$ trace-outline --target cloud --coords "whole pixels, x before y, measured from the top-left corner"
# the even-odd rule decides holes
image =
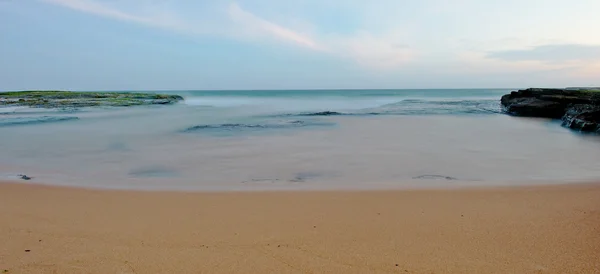
[[[150,23],[149,18],[140,17],[122,12],[118,10],[112,9],[98,3],[92,1],[82,0],[42,0],[42,1],[54,4],[63,6],[69,8],[98,15],[109,17],[116,19],[141,23]]]
[[[562,62],[594,60],[600,60],[600,46],[596,45],[568,44],[556,44],[554,45],[544,45],[522,50],[508,50],[491,52],[487,54],[488,58],[510,61],[536,61],[552,63],[557,62]]]
[[[567,63],[548,63],[535,60],[521,60],[517,62],[500,59],[495,59],[489,58],[487,54],[483,52],[473,51],[463,51],[456,54],[456,59],[451,61],[451,65],[455,66],[454,70],[469,73],[474,75],[481,74],[494,74],[508,72],[519,73],[525,75],[536,72],[543,71],[554,71],[564,69],[571,69],[575,64]]]
[[[235,2],[224,5],[208,5],[208,8],[193,8],[175,11],[159,7],[149,7],[165,1],[141,1],[129,6],[130,2],[87,0],[38,0],[44,2],[87,13],[122,21],[126,21],[189,35],[215,35],[252,43],[274,43],[292,45],[319,53],[331,55],[340,58],[352,60],[367,68],[374,69],[392,69],[403,65],[416,57],[416,50],[409,46],[398,31],[372,32],[358,29],[348,33],[340,34],[321,31],[316,25],[311,34],[284,26],[283,24],[256,14],[244,8]],[[294,22],[297,18],[287,17],[287,22]],[[277,17],[282,21],[282,16]]]
[[[415,55],[415,50],[401,40],[395,39],[394,34],[375,35],[366,31],[357,31],[349,35],[323,34],[310,36],[301,32],[284,27],[274,22],[261,17],[246,10],[236,3],[229,4],[228,13],[232,20],[237,23],[239,28],[244,30],[244,34],[248,37],[261,38],[268,37],[275,38],[281,41],[291,42],[297,45],[313,50],[326,52],[332,55],[352,60],[368,68],[375,69],[391,69],[404,64],[411,60]]]
[[[320,50],[324,48],[311,38],[298,32],[266,20],[255,15],[243,9],[236,3],[231,3],[228,8],[228,13],[231,19],[242,27],[247,35],[260,36],[258,37],[271,36],[284,41],[292,42],[304,47],[315,50]]]
[[[343,36],[331,37],[327,42],[336,53],[347,58],[349,58],[368,68],[380,70],[387,70],[396,68],[406,64],[412,60],[417,56],[417,51],[413,49],[408,45],[403,43],[402,39],[396,38],[393,34],[381,35],[376,35],[366,32],[359,32],[349,36]]]
[[[176,17],[164,12],[149,14],[138,14],[121,10],[110,6],[101,2],[89,0],[40,0],[43,2],[61,6],[82,12],[88,13],[123,21],[127,21],[155,27],[177,31],[183,31],[188,32],[193,31],[193,28],[177,19]]]

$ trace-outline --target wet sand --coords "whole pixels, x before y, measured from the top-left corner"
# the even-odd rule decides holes
[[[0,187],[0,269],[6,273],[600,273],[600,184],[480,189],[442,190],[336,192],[185,193],[90,190],[4,183]]]

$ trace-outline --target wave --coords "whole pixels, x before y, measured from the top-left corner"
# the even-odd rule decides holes
[[[398,105],[387,105],[389,111],[404,114],[434,114],[449,115],[472,114],[498,114],[502,113],[502,108],[499,100],[493,99],[480,99],[476,100],[452,100],[430,101],[415,101],[408,104],[404,102]]]
[[[186,97],[184,102],[186,105],[202,107],[229,108],[264,109],[264,110],[277,111],[317,112],[321,109],[328,109],[328,108],[347,111],[380,106],[398,101],[398,98],[388,97],[363,98],[359,97],[329,97],[325,96],[313,97],[261,97],[224,96],[220,97]]]
[[[249,124],[241,123],[208,124],[198,125],[190,127],[184,130],[184,132],[211,131],[241,131],[271,129],[279,129],[294,128],[314,126],[330,126],[335,124],[329,122],[309,121],[294,120],[292,121],[288,121],[276,123]]]
[[[0,107],[0,115],[34,115],[57,114],[62,114],[69,113],[82,112],[80,109],[72,108],[48,109],[44,108],[38,108],[24,107],[21,106],[17,107]]]
[[[12,126],[23,125],[29,125],[46,123],[61,122],[65,121],[78,120],[80,117],[70,116],[39,116],[37,117],[20,117],[0,118],[0,127]]]
[[[365,108],[357,110],[345,112],[341,112],[334,110],[329,110],[313,112],[308,112],[290,113],[274,115],[276,117],[313,116],[359,116],[382,115],[453,115],[476,114],[498,114],[502,113],[502,109],[498,100],[436,100],[414,99],[405,99],[400,101],[382,105],[377,107],[369,108]]]

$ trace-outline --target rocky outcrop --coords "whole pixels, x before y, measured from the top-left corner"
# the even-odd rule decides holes
[[[306,116],[328,116],[343,115],[342,113],[333,111],[321,111],[323,112],[308,113],[303,115]]]
[[[566,113],[562,118],[563,122],[562,125],[569,128],[575,129],[586,132],[593,132],[600,133],[600,106],[596,105],[575,105],[568,109]]]
[[[505,112],[511,115],[529,117],[540,117],[558,119],[562,119],[563,126],[580,131],[600,133],[600,91],[592,90],[545,89],[539,89],[533,88],[518,91],[514,91],[509,94],[505,95],[501,98],[501,103]]]
[[[66,108],[89,107],[105,106],[120,107],[142,105],[165,104],[172,104],[177,102],[183,100],[183,97],[176,95],[171,95],[147,93],[109,92],[80,92],[58,91],[20,91],[18,92],[6,92],[0,93],[0,107],[5,106],[23,106],[43,108]]]

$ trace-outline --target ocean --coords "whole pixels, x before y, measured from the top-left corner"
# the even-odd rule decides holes
[[[175,105],[120,108],[45,109],[20,108],[0,108],[0,179],[17,179],[21,173],[34,179],[20,182],[110,189],[222,191],[305,190],[345,189],[350,190],[547,184],[596,180],[600,178],[600,141],[599,136],[580,134],[561,127],[559,122],[545,119],[511,117],[502,113],[499,99],[511,89],[442,89],[436,90],[283,90],[229,91],[174,91],[158,92],[182,95],[186,100]]]

